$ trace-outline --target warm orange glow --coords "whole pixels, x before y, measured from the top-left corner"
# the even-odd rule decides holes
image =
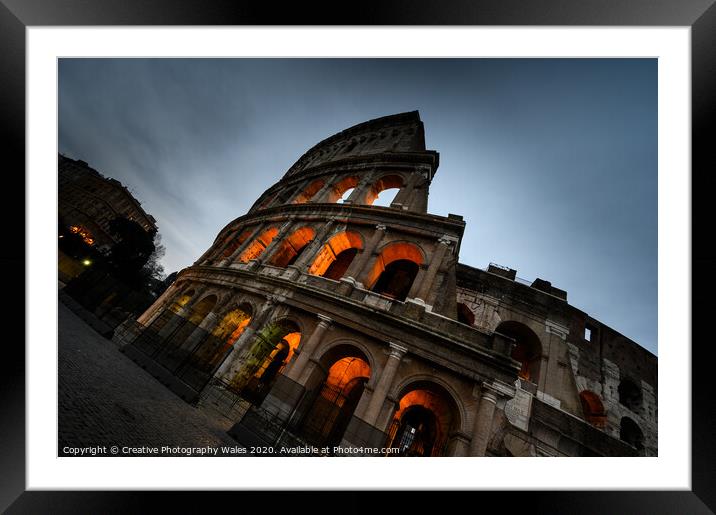
[[[260,256],[266,248],[277,235],[278,233],[278,228],[272,227],[263,232],[263,233],[253,240],[241,254],[238,260],[242,263],[245,263]]]
[[[170,308],[174,313],[178,313],[182,307],[184,307],[190,300],[194,294],[193,289],[184,294],[176,301],[173,304]]]
[[[70,226],[69,231],[75,234],[79,234],[87,245],[93,245],[95,240],[89,231],[85,227],[81,226]]]
[[[370,289],[376,282],[387,265],[394,261],[402,259],[411,261],[419,266],[423,264],[424,259],[421,251],[417,246],[409,243],[404,243],[400,242],[391,244],[385,247],[376,260],[368,276],[364,282],[365,286]]]
[[[216,295],[210,295],[204,298],[193,307],[191,315],[188,320],[195,325],[199,325],[206,316],[213,308],[216,303],[217,299]]]
[[[308,202],[325,184],[322,179],[316,179],[294,199],[293,204],[299,204]]]
[[[282,241],[279,248],[274,255],[270,264],[277,267],[285,267],[292,263],[301,251],[315,236],[315,231],[309,227],[302,227],[294,232]]]
[[[213,335],[220,339],[226,339],[228,344],[233,344],[236,339],[238,338],[250,321],[251,316],[242,310],[237,308],[226,314],[221,321],[212,332]]]
[[[434,445],[432,445],[431,455],[439,455],[445,438],[450,432],[450,427],[453,421],[453,417],[448,400],[440,393],[424,389],[416,389],[407,393],[400,399],[399,408],[394,414],[393,421],[389,430],[391,446],[397,446],[398,442],[395,439],[403,417],[409,411],[413,412],[412,408],[419,406],[428,410],[434,415],[436,424],[434,439]]]
[[[239,246],[245,242],[252,233],[254,229],[248,229],[242,232],[240,236],[234,239],[226,248],[223,253],[223,257],[229,257]]]
[[[397,175],[389,175],[381,178],[373,184],[372,188],[369,189],[363,202],[364,204],[371,205],[378,197],[382,191],[389,189],[398,188],[396,189],[403,188],[404,182],[401,176]]]
[[[330,368],[325,383],[339,391],[354,379],[359,378],[369,379],[370,375],[370,365],[360,358],[352,357],[345,357],[334,363]]]
[[[287,343],[289,347],[289,351],[288,355],[286,359],[286,363],[290,362],[296,350],[299,345],[301,337],[301,332],[293,332],[284,336],[283,338]]]
[[[327,202],[331,203],[335,203],[339,201],[347,190],[354,188],[358,185],[358,178],[354,176],[350,176],[342,179],[336,184],[332,187],[327,198]]]
[[[330,266],[336,259],[339,254],[344,251],[352,248],[359,249],[363,249],[363,244],[361,236],[355,232],[346,231],[334,235],[324,246],[321,250],[308,271],[309,274],[323,276]]]
[[[603,428],[606,426],[606,411],[600,398],[596,393],[586,390],[581,392],[579,396],[581,402],[584,415],[586,420],[596,427]]]

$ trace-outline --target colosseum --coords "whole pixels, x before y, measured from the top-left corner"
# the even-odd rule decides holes
[[[426,149],[423,124],[417,111],[370,120],[335,134],[311,148],[241,216],[227,224],[204,255],[178,274],[176,281],[135,323],[116,334],[123,352],[185,400],[203,409],[212,409],[231,419],[229,434],[244,445],[303,446],[333,456],[347,450],[365,455],[436,456],[655,456],[657,452],[657,357],[567,302],[567,293],[545,280],[520,281],[515,270],[492,264],[483,270],[458,262],[465,223],[460,215],[437,216],[428,213],[428,191],[439,166],[439,153]],[[398,190],[389,206],[372,205],[384,190]]]

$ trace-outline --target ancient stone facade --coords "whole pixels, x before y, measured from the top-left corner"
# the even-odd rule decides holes
[[[109,229],[109,224],[114,218],[121,217],[136,221],[149,233],[157,233],[156,220],[144,210],[138,200],[117,180],[105,177],[81,160],[74,160],[59,153],[58,158],[58,210],[60,217],[66,225],[82,235],[86,242],[100,248],[104,247],[108,248],[117,243],[116,238]]]
[[[465,224],[460,215],[437,216],[427,213],[428,189],[438,169],[439,153],[425,149],[424,127],[416,111],[368,121],[332,136],[310,149],[246,213],[228,224],[194,265],[181,271],[172,286],[120,338],[123,351],[185,399],[200,406],[219,406],[236,422],[229,433],[244,444],[315,446],[317,454],[337,455],[348,449],[368,455],[475,456],[624,456],[656,454],[656,357],[567,303],[565,292],[540,279],[529,285],[518,281],[514,271],[493,265],[483,271],[457,263]],[[373,205],[387,189],[398,192],[388,206]]]

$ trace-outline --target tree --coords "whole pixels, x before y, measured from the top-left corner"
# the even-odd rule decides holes
[[[156,249],[154,243],[154,233],[149,233],[135,221],[119,217],[109,223],[110,231],[120,240],[110,249],[108,260],[115,276],[129,285],[140,289],[144,286],[147,275],[143,269]]]

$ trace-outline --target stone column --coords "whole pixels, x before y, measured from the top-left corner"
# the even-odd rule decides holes
[[[268,299],[262,306],[257,315],[253,317],[242,333],[232,346],[229,352],[216,372],[214,377],[218,377],[226,382],[230,382],[233,377],[238,373],[242,364],[239,359],[243,350],[249,342],[253,341],[256,331],[260,329],[270,317],[276,302],[272,299]]]
[[[260,235],[261,231],[265,228],[266,224],[259,224],[250,236],[242,243],[226,258],[222,260],[219,264],[219,266],[227,266],[231,264],[242,251]]]
[[[348,203],[356,205],[360,205],[365,204],[365,198],[367,190],[372,184],[373,172],[369,172],[361,178],[360,182],[354,189],[344,203]]]
[[[325,183],[323,187],[317,192],[309,202],[314,203],[327,203],[327,195],[329,191],[333,188],[333,184],[337,175],[336,173],[330,177],[325,179]]]
[[[213,251],[205,261],[206,264],[213,264],[221,259],[221,255],[224,251],[238,234],[238,230],[233,229],[228,232],[224,242],[217,248]]]
[[[392,384],[399,365],[403,357],[407,351],[407,348],[401,346],[393,343],[389,343],[390,351],[388,359],[371,397],[370,402],[362,418],[368,424],[374,425],[376,420],[379,415]]]
[[[213,309],[207,314],[181,346],[183,348],[191,351],[199,342],[217,326],[220,321],[218,313],[221,313],[225,305],[229,302],[231,295],[227,293],[221,301],[214,305]]]
[[[306,246],[301,252],[300,256],[293,265],[289,265],[286,269],[292,269],[296,273],[291,273],[289,278],[294,278],[301,274],[299,273],[305,272],[309,264],[312,263],[318,253],[322,247],[327,234],[329,233],[332,228],[334,223],[334,219],[329,219],[310,242]]]
[[[375,226],[375,230],[362,252],[355,258],[349,267],[344,276],[346,280],[362,287],[363,285],[356,278],[362,278],[365,274],[365,268],[371,259],[374,252],[385,235],[386,231],[386,225],[379,224]]]
[[[204,288],[197,288],[194,294],[185,305],[181,307],[174,317],[169,320],[162,328],[157,335],[163,339],[167,337],[176,330],[180,323],[186,320],[186,316],[190,311],[190,305],[194,303],[199,298],[204,294],[207,288],[203,287]]]
[[[414,296],[414,299],[424,304],[430,292],[433,282],[438,271],[443,262],[444,257],[451,243],[447,235],[445,235],[439,239],[437,247],[433,253],[432,259],[424,276],[417,286],[417,290]],[[416,288],[411,288],[411,294],[415,289]]]
[[[483,384],[481,390],[481,394],[475,417],[470,452],[470,456],[484,456],[487,448],[493,421],[494,413],[497,401],[497,392],[488,386]]]
[[[301,377],[301,375],[315,350],[321,342],[326,331],[330,327],[332,320],[328,317],[321,314],[317,314],[319,321],[316,327],[306,342],[297,349],[297,356],[286,374],[288,378],[298,382]]]

